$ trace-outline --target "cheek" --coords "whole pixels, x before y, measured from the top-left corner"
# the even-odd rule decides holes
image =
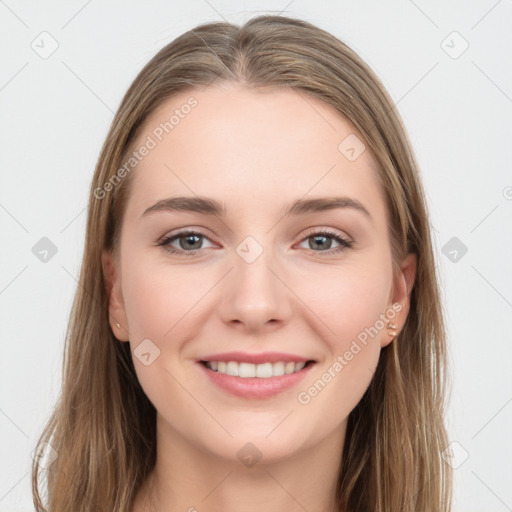
[[[329,276],[317,275],[318,279],[303,281],[301,287],[301,297],[308,297],[307,304],[317,315],[318,332],[326,333],[322,338],[327,355],[314,377],[305,382],[297,397],[297,401],[311,413],[316,413],[335,422],[343,420],[357,404],[370,384],[378,362],[381,348],[381,338],[387,334],[386,325],[387,300],[391,284],[391,267],[384,261],[375,259],[339,268]]]
[[[307,279],[299,279],[294,285],[305,306],[315,314],[318,325],[323,324],[326,329],[320,330],[326,333],[332,350],[338,352],[345,349],[346,344],[377,322],[381,332],[383,323],[379,320],[381,315],[385,313],[391,285],[391,270],[383,263],[369,261],[351,264],[324,272],[316,272]]]
[[[204,278],[202,288],[200,284],[201,279],[193,272],[187,272],[184,266],[177,266],[173,269],[152,263],[134,255],[130,258],[126,258],[123,270],[123,295],[128,323],[129,341],[138,380],[146,395],[158,411],[165,411],[166,417],[170,420],[172,414],[183,414],[182,405],[190,403],[190,398],[179,383],[186,385],[186,374],[177,374],[174,366],[187,339],[193,335],[194,318],[194,307],[205,292]],[[169,409],[170,397],[174,408]]]
[[[331,280],[329,294],[321,294],[316,287],[311,286],[303,289],[303,294],[315,298],[314,305],[322,322],[316,321],[328,326],[329,332],[323,338],[326,355],[315,374],[304,383],[296,397],[304,414],[321,419],[321,425],[314,424],[325,433],[345,419],[359,402],[370,384],[377,366],[381,349],[381,338],[386,335],[386,311],[390,282],[387,271],[379,266],[371,265],[365,267],[351,268],[337,274],[336,281]]]
[[[145,261],[143,256],[135,256],[125,259],[123,271],[123,295],[128,324],[130,346],[133,356],[135,369],[140,383],[148,396],[154,404],[164,407],[168,400],[167,392],[178,398],[182,390],[168,372],[174,373],[176,361],[181,358],[183,348],[187,345],[188,340],[193,339],[201,329],[203,324],[199,318],[203,310],[201,299],[215,283],[219,279],[206,270],[187,270],[186,266],[176,264],[173,268],[166,264],[155,264],[150,261]],[[188,376],[186,372],[179,377],[181,382],[185,383]],[[150,353],[145,359],[139,355]],[[183,399],[187,401],[186,395]]]
[[[156,343],[162,343],[167,339],[172,336],[174,327],[178,325],[182,329],[185,324],[194,314],[194,309],[208,289],[208,284],[211,280],[205,273],[194,270],[187,270],[186,266],[176,265],[173,269],[166,265],[144,264],[142,257],[138,264],[134,261],[127,260],[125,274],[127,278],[123,280],[123,293],[130,335],[133,339],[154,338]]]

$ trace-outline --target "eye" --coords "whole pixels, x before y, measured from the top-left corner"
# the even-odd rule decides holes
[[[163,246],[165,250],[173,254],[192,256],[196,255],[198,251],[203,249],[201,246],[203,239],[209,240],[204,234],[196,231],[183,231],[169,237],[165,237],[156,244],[159,246]],[[170,245],[177,240],[180,247],[177,248]]]
[[[310,250],[323,254],[331,255],[352,247],[353,242],[343,237],[337,233],[326,229],[312,232],[302,241],[314,240],[309,245]],[[331,249],[333,239],[340,246]],[[328,250],[315,250],[319,248]]]

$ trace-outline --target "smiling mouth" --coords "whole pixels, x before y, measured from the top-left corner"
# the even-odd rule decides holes
[[[279,361],[271,363],[254,364],[245,362],[227,361],[199,361],[204,366],[214,372],[226,375],[244,378],[267,378],[278,377],[299,372],[304,368],[313,364],[314,360],[309,360],[305,362],[291,362]]]

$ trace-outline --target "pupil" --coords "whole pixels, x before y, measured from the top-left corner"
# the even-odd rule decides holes
[[[318,244],[317,240],[324,240],[324,241],[329,238],[328,237],[321,235],[323,236],[315,236],[313,237],[315,242],[314,242],[316,246],[322,248],[321,246],[321,242],[319,243]],[[328,247],[325,248],[330,248],[330,243]]]
[[[184,237],[182,237],[182,239],[184,238],[187,240],[187,244],[191,239],[195,238],[196,240],[196,242],[195,243],[200,245],[200,237],[197,235],[187,235]],[[191,249],[189,248],[195,249],[200,247],[187,247],[187,248]],[[194,245],[194,242],[192,242],[192,245]]]

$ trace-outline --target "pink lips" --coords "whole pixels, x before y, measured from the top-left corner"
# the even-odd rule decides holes
[[[208,356],[198,362],[198,365],[210,380],[214,384],[230,394],[247,399],[265,399],[276,395],[298,384],[312,368],[313,364],[308,364],[301,370],[293,373],[275,377],[263,378],[245,378],[223,374],[209,369],[203,364],[206,361],[225,361],[246,362],[254,364],[260,364],[268,362],[302,362],[311,361],[311,359],[293,355],[274,352],[270,353],[252,354],[236,352],[232,352]]]

